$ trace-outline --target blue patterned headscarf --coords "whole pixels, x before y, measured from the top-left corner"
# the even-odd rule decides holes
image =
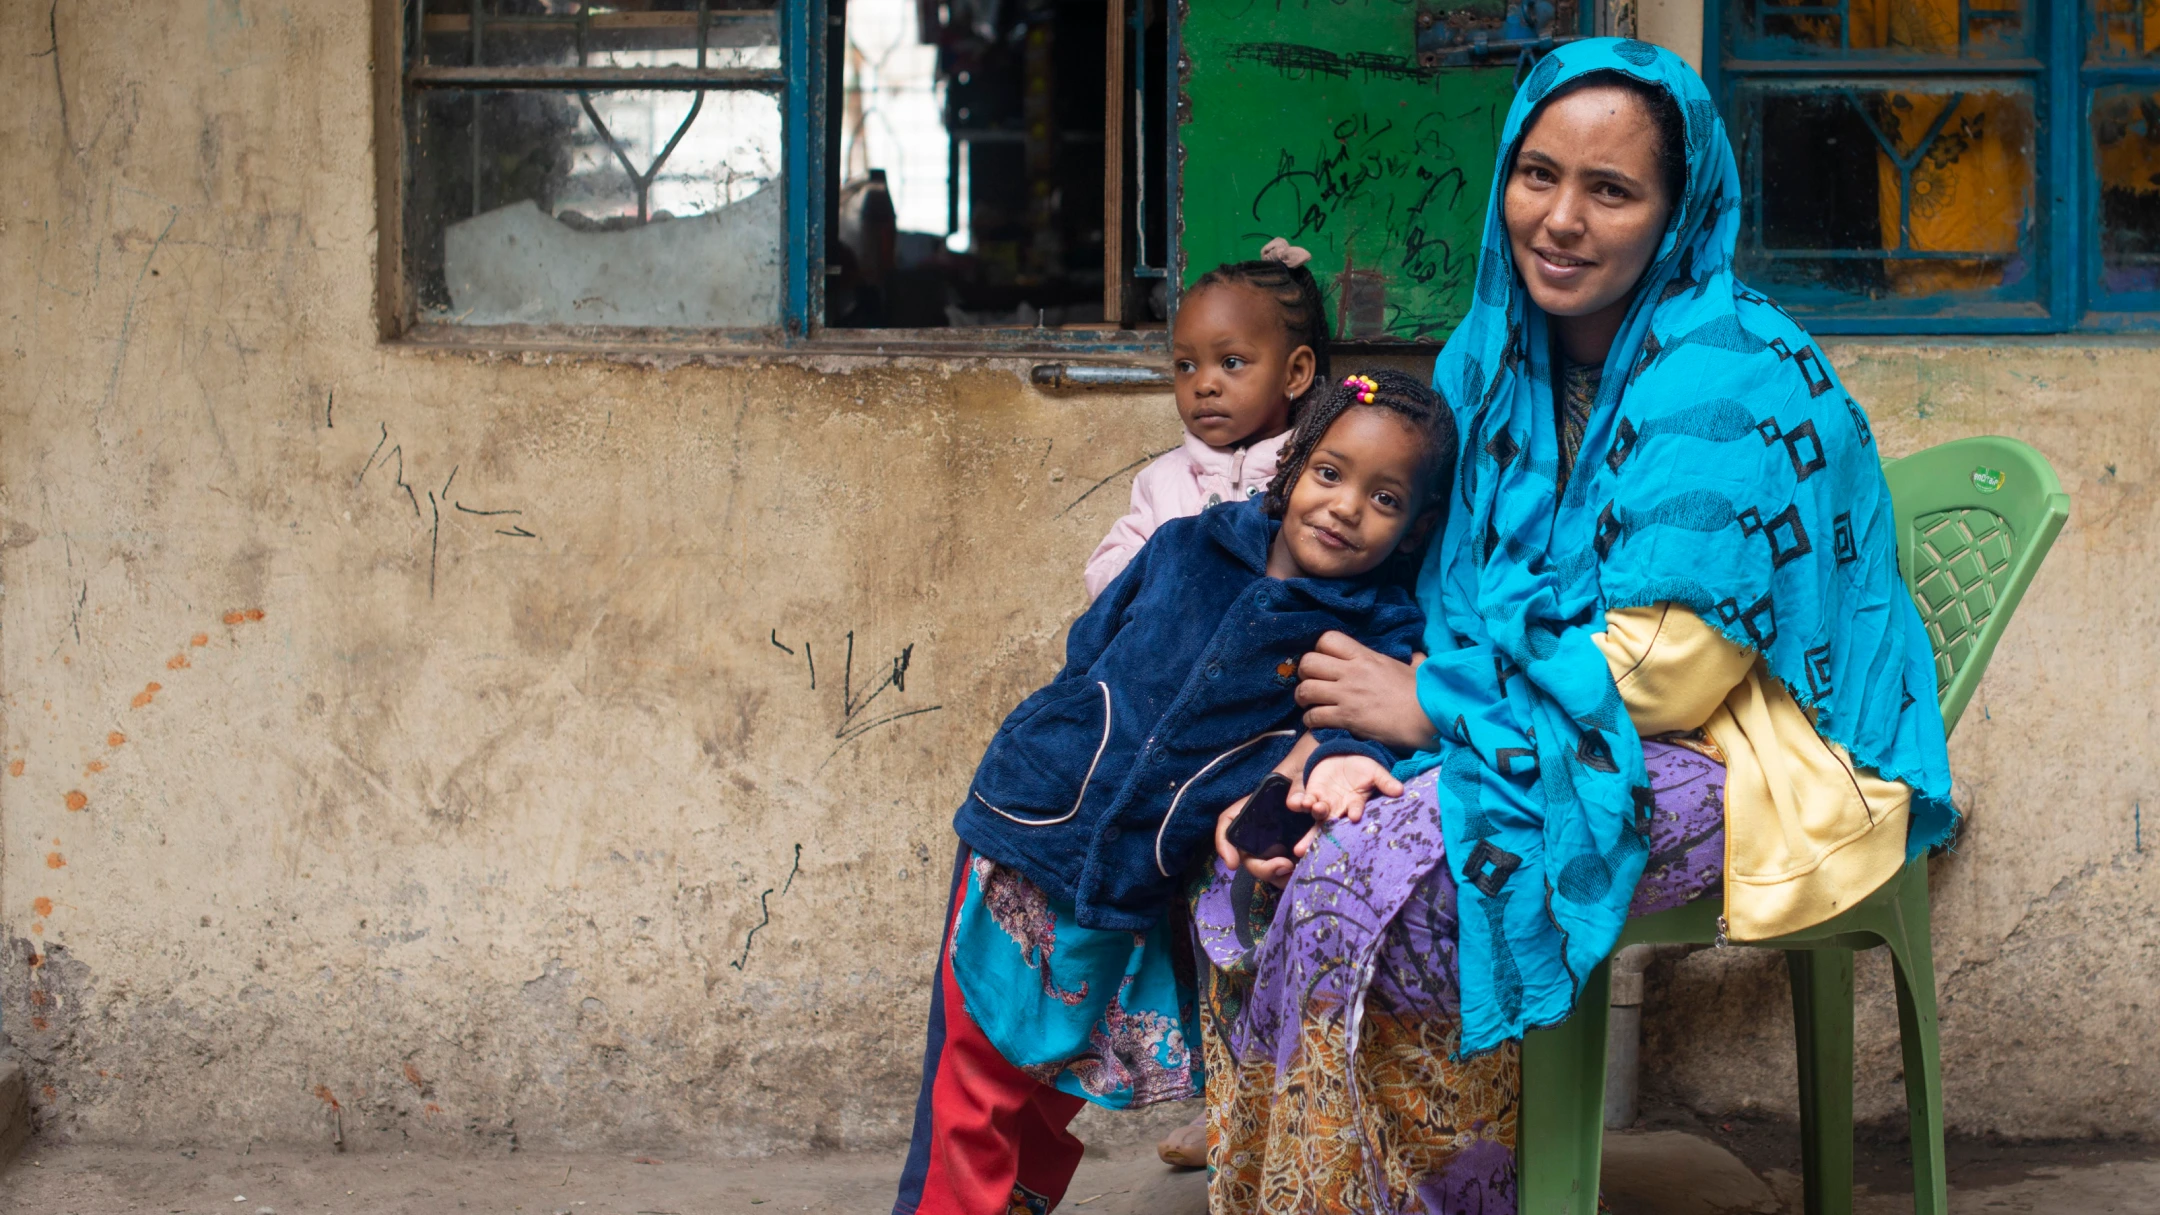
[[[1430,657],[1417,673],[1419,700],[1440,731],[1433,748],[1400,767],[1403,777],[1438,766],[1443,835],[1459,883],[1464,1054],[1472,1054],[1569,1016],[1584,978],[1614,946],[1645,862],[1649,799],[1640,741],[1593,637],[1606,611],[1670,601],[1755,653],[1856,762],[1912,787],[1909,854],[1947,837],[1955,815],[1929,642],[1897,568],[1892,507],[1866,418],[1805,331],[1773,303],[1733,277],[1741,198],[1734,153],[1703,81],[1673,54],[1638,40],[1596,39],[1565,45],[1537,64],[1508,113],[1485,226],[1474,305],[1439,357],[1433,384],[1454,410],[1463,447],[1451,518],[1419,577]],[[1599,70],[1617,71],[1671,93],[1686,124],[1687,186],[1610,353],[1574,468],[1560,493],[1550,328],[1515,271],[1501,211],[1512,153],[1536,103],[1566,81]]]

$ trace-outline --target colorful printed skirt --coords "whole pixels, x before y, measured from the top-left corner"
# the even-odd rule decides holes
[[[1194,898],[1195,928],[1209,964],[1202,996],[1213,1215],[1395,1211],[1453,1215],[1513,1215],[1520,1074],[1516,1045],[1457,1062],[1461,1009],[1455,980],[1456,898],[1451,867],[1414,853],[1437,845],[1436,771],[1410,781],[1400,797],[1370,803],[1361,824],[1342,824],[1322,837],[1282,892],[1216,864]],[[1632,903],[1633,915],[1663,911],[1722,888],[1724,766],[1693,746],[1650,740],[1644,752],[1655,803],[1648,867]]]
[[[1145,932],[1093,930],[1077,924],[1071,907],[1056,902],[1019,872],[971,854],[967,863],[966,888],[952,940],[951,964],[968,1011],[988,1039],[1008,1061],[1046,1085],[1111,1109],[1128,1109],[1200,1095],[1203,1075],[1191,1047],[1199,1028],[1191,934],[1179,907]]]

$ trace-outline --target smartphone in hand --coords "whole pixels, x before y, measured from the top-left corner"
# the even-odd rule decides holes
[[[1289,854],[1314,824],[1313,816],[1289,809],[1286,801],[1292,787],[1291,780],[1280,773],[1270,773],[1255,790],[1226,833],[1228,840],[1241,851],[1251,856],[1266,857]]]

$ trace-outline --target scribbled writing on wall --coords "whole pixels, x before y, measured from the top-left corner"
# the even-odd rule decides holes
[[[454,463],[439,489],[418,490],[408,478],[402,442],[394,443],[386,422],[381,424],[377,443],[352,483],[358,489],[372,472],[388,476],[394,494],[400,495],[413,512],[415,520],[426,525],[428,533],[428,587],[431,600],[435,595],[441,551],[443,507],[448,506],[456,513],[487,520],[493,534],[514,539],[538,539],[538,534],[526,528],[521,521],[523,510],[468,506],[450,495],[461,465]],[[423,491],[427,502],[424,512],[421,500]]]
[[[728,964],[735,970],[742,971],[748,962],[757,933],[771,923],[769,900],[776,894],[784,897],[791,888],[794,880],[801,870],[802,843],[794,844],[792,864],[784,883],[777,888],[768,886],[759,895],[760,921],[749,928],[744,937],[741,955]]]
[[[856,663],[854,630],[845,633],[842,647],[838,713],[833,735],[836,744],[818,765],[820,770],[847,746],[872,731],[897,722],[941,710],[942,704],[906,708],[896,702],[906,695],[907,672],[912,661],[914,646],[911,642],[884,662],[866,662],[864,681],[858,686],[854,672]],[[792,645],[782,640],[775,628],[768,633],[771,647],[803,662],[809,691],[817,691],[817,665],[815,641],[806,638]],[[889,691],[895,696],[879,703]],[[828,672],[828,696],[832,691]]]
[[[1448,297],[1464,284],[1475,267],[1475,245],[1459,250],[1442,233],[1444,227],[1459,227],[1459,212],[1478,200],[1467,197],[1468,178],[1461,167],[1446,162],[1455,156],[1448,132],[1453,125],[1471,116],[1431,111],[1412,119],[1361,114],[1336,122],[1329,138],[1310,148],[1280,148],[1275,172],[1250,200],[1256,240],[1280,234],[1295,242],[1334,229],[1334,245],[1344,251],[1335,273],[1342,336],[1421,336],[1442,328],[1453,318],[1444,310],[1419,308],[1408,293],[1389,293],[1385,282],[1393,275]],[[1359,266],[1355,249],[1372,243],[1358,238],[1374,233],[1390,235],[1374,264]]]
[[[1442,68],[1420,62],[1415,5],[1395,0],[1300,0],[1296,4],[1192,4],[1179,34],[1183,54],[1176,133],[1182,185],[1181,277],[1188,285],[1212,263],[1250,258],[1265,241],[1280,236],[1309,251],[1335,336],[1348,339],[1445,340],[1473,297],[1484,209],[1503,117],[1515,95],[1513,66]]]

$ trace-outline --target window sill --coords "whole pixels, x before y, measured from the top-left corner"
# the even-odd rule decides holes
[[[808,338],[790,337],[777,328],[715,331],[553,326],[459,326],[424,322],[387,341],[388,346],[416,351],[440,351],[488,357],[671,360],[718,362],[835,357],[874,359],[934,358],[945,359],[1030,357],[1136,359],[1159,365],[1169,357],[1165,330],[1003,328],[898,330],[815,330]]]
[[[2122,349],[2145,350],[2160,348],[2160,332],[2139,332],[2069,331],[2033,334],[1860,334],[1815,333],[1818,342],[1829,348],[1932,348],[1970,350],[1997,349]]]

